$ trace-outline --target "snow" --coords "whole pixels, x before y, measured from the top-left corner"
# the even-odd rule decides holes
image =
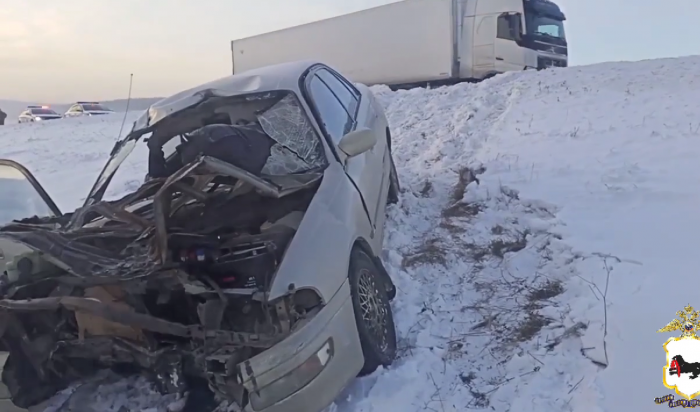
[[[700,220],[696,205],[700,204],[700,117],[695,105],[700,91],[700,57],[692,57],[506,74],[480,83],[434,89],[393,92],[379,86],[373,89],[385,106],[392,127],[394,155],[404,190],[399,203],[389,209],[384,260],[400,291],[394,305],[401,356],[392,367],[355,381],[329,410],[336,412],[446,412],[483,408],[498,412],[592,412],[652,409],[653,398],[668,395],[661,373],[666,357],[662,345],[672,334],[656,334],[686,305],[700,305],[693,287]],[[14,125],[0,128],[1,156],[24,162],[65,210],[78,206],[104,163],[120,128],[121,118],[67,120],[50,124]],[[139,154],[125,165],[113,187],[115,196],[139,184],[146,169]],[[132,410],[164,411],[174,403],[146,393],[129,400]],[[128,395],[122,383],[106,383],[98,392],[116,406]],[[136,384],[147,393],[147,384]]]
[[[0,157],[17,161],[25,165],[37,178],[54,200],[62,211],[71,211],[82,204],[86,196],[109,157],[110,152],[118,138],[124,116],[122,113],[112,115],[54,120],[43,123],[13,124],[0,127],[0,141],[3,147],[0,151]],[[138,186],[142,182],[147,170],[145,152],[135,150],[115,176],[115,181],[108,191],[108,197],[113,198]],[[127,134],[140,112],[128,112],[122,132],[122,137]]]
[[[145,412],[170,412],[181,409],[184,405],[184,398],[180,398],[177,394],[162,396],[156,391],[154,386],[143,377],[133,377],[124,379],[117,375],[108,372],[99,374],[93,381],[67,389],[56,395],[46,407],[45,412],[66,412],[70,411],[91,412],[123,412],[123,410]]]

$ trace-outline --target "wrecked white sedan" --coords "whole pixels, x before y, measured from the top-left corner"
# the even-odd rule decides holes
[[[380,258],[386,205],[397,201],[400,188],[391,153],[390,131],[383,109],[367,87],[352,84],[329,67],[315,62],[296,62],[241,73],[178,94],[154,104],[115,147],[82,208],[64,215],[26,169],[12,161],[0,161],[0,188],[6,200],[0,215],[7,224],[0,229],[1,263],[4,267],[0,304],[0,330],[4,347],[11,353],[2,375],[16,405],[25,408],[38,404],[74,382],[88,379],[100,370],[147,374],[163,393],[198,393],[195,410],[204,412],[224,401],[246,411],[319,411],[328,406],[352,379],[394,361],[396,338],[390,303],[397,292]],[[118,167],[134,148],[148,151],[148,175],[140,188],[118,200],[104,201],[103,197]]]

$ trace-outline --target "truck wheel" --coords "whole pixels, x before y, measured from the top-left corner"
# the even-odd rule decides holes
[[[400,189],[400,185],[394,161],[392,156],[391,160],[390,179],[390,183],[387,201],[388,204],[394,204],[398,202],[399,198]]]
[[[358,375],[362,376],[374,372],[378,367],[391,365],[396,356],[397,344],[395,327],[391,308],[385,285],[378,270],[370,257],[360,249],[354,249],[351,255],[349,271],[349,278],[351,290],[351,297],[358,331],[364,358],[364,366]]]

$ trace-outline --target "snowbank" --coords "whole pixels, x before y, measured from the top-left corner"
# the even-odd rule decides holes
[[[475,158],[485,163],[492,179],[519,190],[521,197],[544,200],[557,205],[557,218],[565,224],[558,229],[574,260],[575,270],[560,299],[566,307],[566,324],[583,322],[589,326],[577,344],[590,359],[608,364],[607,368],[595,371],[548,363],[581,384],[569,394],[560,390],[558,396],[579,398],[583,403],[579,410],[594,411],[596,403],[603,410],[652,410],[652,398],[671,393],[662,385],[662,367],[666,362],[662,344],[674,334],[657,334],[686,304],[700,306],[691,282],[697,272],[697,239],[700,232],[700,218],[696,212],[699,202],[700,114],[697,109],[697,97],[700,92],[700,57],[627,63],[614,63],[520,75],[512,82],[513,103],[497,129]],[[547,385],[544,373],[533,377],[529,386]],[[601,399],[594,398],[594,390],[600,390]]]
[[[584,327],[567,316],[566,284],[576,272],[573,254],[562,239],[557,206],[535,198],[527,198],[501,180],[494,162],[482,155],[524,103],[516,86],[527,81],[522,73],[501,76],[476,85],[467,84],[432,90],[416,90],[393,93],[383,88],[374,89],[386,104],[395,137],[395,154],[400,175],[406,190],[399,205],[391,211],[386,251],[403,298],[396,303],[396,316],[402,342],[403,357],[390,369],[359,383],[359,394],[338,406],[350,411],[458,410],[484,408],[499,411],[562,411],[573,402],[566,394],[576,383],[576,373],[595,373],[597,368],[581,355],[580,344],[566,337],[578,335]],[[586,398],[595,400],[599,395],[587,389]]]
[[[686,304],[696,305],[692,285],[696,260],[693,254],[700,229],[699,202],[700,117],[695,106],[700,87],[700,57],[505,74],[484,82],[437,89],[393,92],[381,87],[374,89],[386,107],[392,128],[394,153],[404,191],[398,204],[390,208],[384,258],[400,292],[394,306],[401,353],[396,365],[355,382],[331,409],[338,412],[462,411],[471,408],[525,412],[652,410],[653,398],[670,393],[662,384],[663,343],[670,335],[656,334]],[[54,124],[18,125],[0,128],[1,156],[26,162],[65,210],[78,205],[101,168],[119,130],[121,119],[70,120]],[[115,186],[115,195],[140,183],[145,170],[142,157],[136,157],[122,172]],[[132,406],[164,411],[169,401],[141,395]],[[124,387],[106,385],[99,392],[104,398]],[[115,394],[106,411],[122,406],[124,397]]]
[[[359,410],[459,410],[480,405],[498,411],[566,411],[651,410],[654,398],[670,393],[662,384],[663,344],[670,335],[656,334],[685,304],[700,305],[689,283],[697,268],[694,256],[700,223],[696,210],[699,199],[700,117],[695,105],[700,88],[700,57],[627,63],[613,63],[569,69],[509,74],[480,84],[425,91],[391,93],[378,89],[388,106],[400,149],[401,178],[412,185],[401,201],[402,211],[392,210],[393,231],[387,243],[404,257],[419,256],[420,265],[405,264],[396,276],[405,276],[423,286],[411,296],[413,313],[419,313],[416,328],[403,324],[402,336],[411,342],[412,353],[392,371],[380,376]],[[455,184],[458,196],[463,194],[456,171],[466,167],[486,170],[465,190],[460,208],[451,205],[449,186]],[[422,215],[430,229],[405,242],[410,220]],[[442,210],[442,216],[425,214]],[[508,249],[517,251],[500,257]]]

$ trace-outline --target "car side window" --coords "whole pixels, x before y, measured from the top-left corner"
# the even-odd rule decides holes
[[[83,112],[82,106],[75,106],[74,109],[75,112]]]
[[[335,144],[338,144],[341,138],[351,130],[353,125],[353,120],[342,103],[325,83],[317,75],[313,75],[308,85],[308,91],[320,118],[322,125]]]
[[[332,91],[343,105],[347,111],[354,119],[356,116],[360,96],[352,87],[337,76],[331,72],[325,69],[317,70],[317,74],[321,79]]]

